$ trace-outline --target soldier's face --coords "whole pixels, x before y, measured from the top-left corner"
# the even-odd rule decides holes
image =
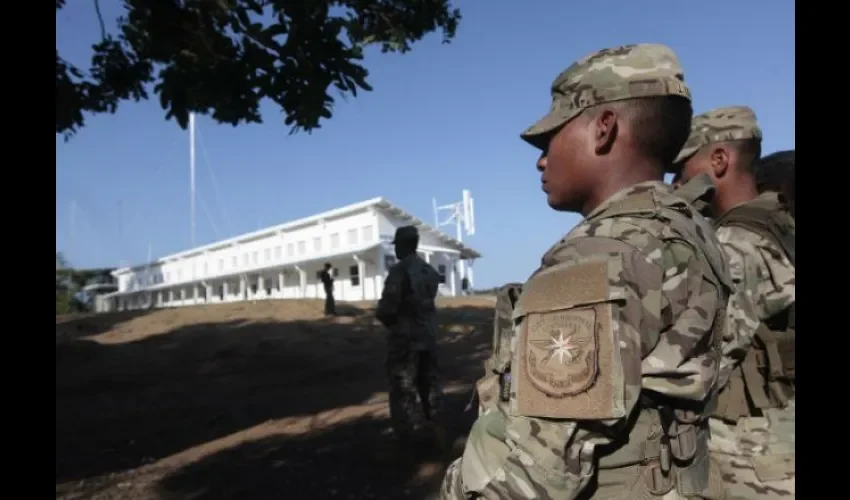
[[[581,115],[572,120],[551,136],[547,147],[542,153],[537,163],[537,169],[541,174],[541,188],[547,195],[547,202],[554,210],[579,212],[590,192],[588,178],[588,163],[587,158],[589,146],[587,138],[587,132],[586,121]]]

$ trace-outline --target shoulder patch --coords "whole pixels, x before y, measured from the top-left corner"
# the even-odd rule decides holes
[[[522,320],[519,326],[519,342],[517,346],[516,410],[519,415],[534,417],[576,419],[597,419],[620,418],[624,412],[622,368],[619,361],[619,345],[615,343],[615,329],[612,301],[626,297],[620,286],[615,285],[623,270],[622,260],[611,257],[559,265],[537,274],[525,285],[514,315]]]

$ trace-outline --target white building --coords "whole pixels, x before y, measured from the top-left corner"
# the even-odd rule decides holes
[[[99,301],[100,309],[115,310],[179,306],[272,298],[324,298],[324,290],[317,276],[326,261],[334,266],[334,296],[339,301],[373,300],[380,297],[384,279],[395,258],[391,242],[396,228],[405,225],[417,225],[420,233],[419,254],[442,274],[441,295],[453,296],[461,294],[461,278],[457,264],[461,259],[469,262],[464,266],[469,285],[472,289],[472,262],[481,255],[457,240],[437,230],[382,198],[376,198],[178,253],[143,265],[118,269],[112,273],[118,283],[118,290]]]

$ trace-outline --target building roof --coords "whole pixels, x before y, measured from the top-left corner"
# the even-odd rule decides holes
[[[480,258],[481,254],[465,245],[460,241],[429,225],[382,197],[378,197],[348,205],[291,221],[229,238],[165,256],[150,263],[116,269],[112,272],[113,276],[136,270],[144,269],[152,264],[158,264],[196,255],[209,250],[215,250],[235,244],[250,242],[257,239],[272,236],[279,232],[291,230],[316,223],[324,219],[339,218],[367,209],[374,208],[382,211],[399,219],[404,223],[416,226],[421,234],[428,233],[435,235],[439,240],[448,246],[456,248],[460,253],[462,258],[471,259]]]

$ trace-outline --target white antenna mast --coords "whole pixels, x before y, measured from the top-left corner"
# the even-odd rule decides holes
[[[72,199],[70,203],[69,212],[70,246],[68,254],[69,260],[74,253],[76,244],[76,200]]]
[[[190,212],[191,224],[190,228],[191,247],[195,247],[195,117],[194,113],[190,112],[189,117],[190,167]]]
[[[462,201],[440,206],[437,205],[436,198],[433,198],[434,215],[436,228],[454,223],[456,227],[456,233],[458,241],[463,241],[463,233],[465,232],[467,236],[475,235],[474,203],[469,190],[465,189],[462,192]],[[458,263],[458,269],[461,281],[468,276],[464,260],[460,259]],[[440,221],[439,217],[440,211],[450,212],[446,220]],[[471,269],[469,269],[469,286],[472,287],[471,278]]]

